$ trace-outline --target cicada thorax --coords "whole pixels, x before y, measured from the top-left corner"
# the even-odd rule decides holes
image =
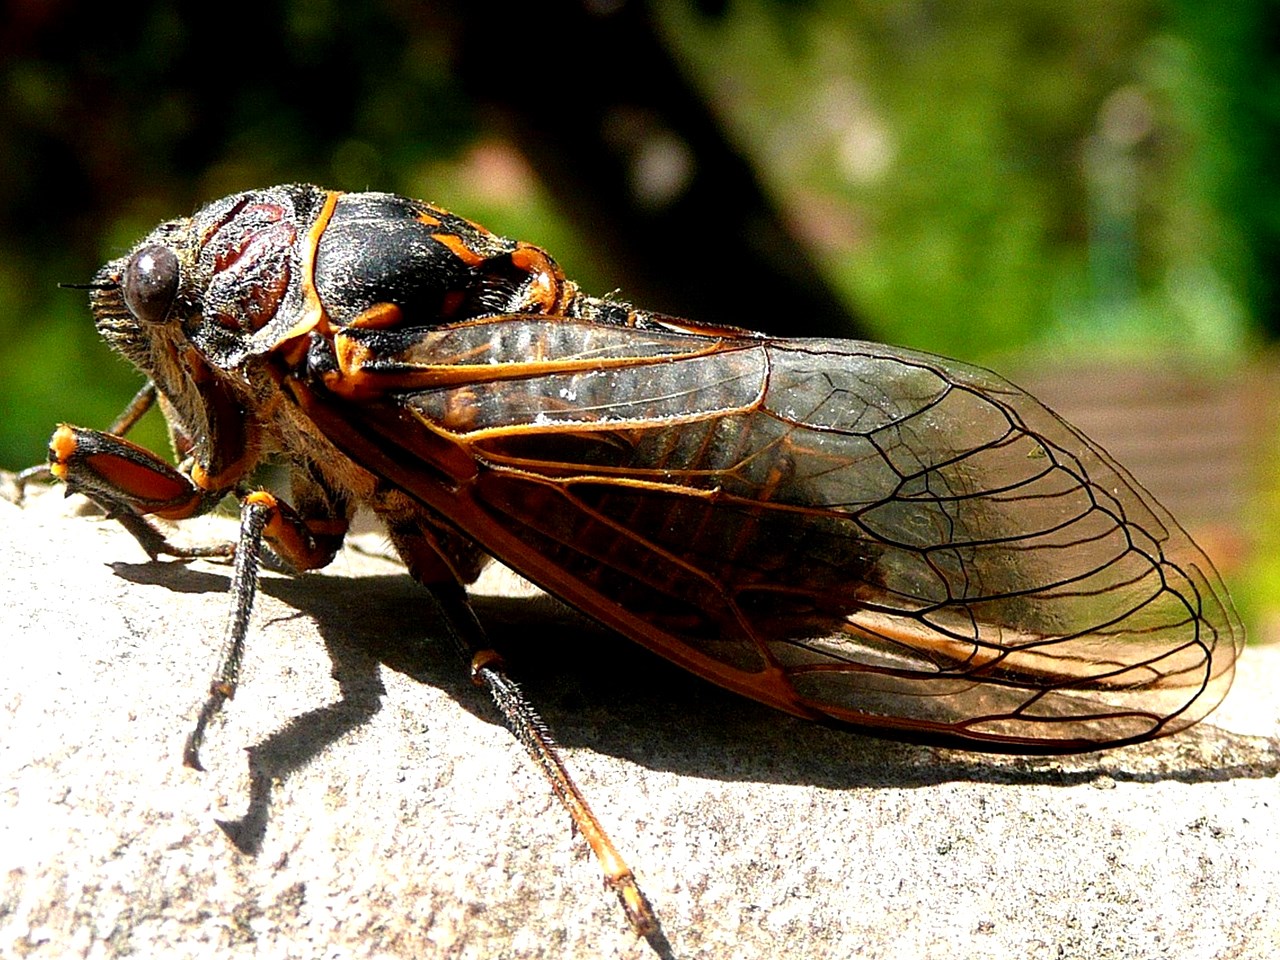
[[[553,259],[538,247],[494,235],[468,220],[430,205],[387,194],[346,194],[338,198],[331,220],[317,240],[315,285],[331,321],[340,326],[385,327],[405,325],[416,326],[457,322],[482,316],[511,313],[559,314],[575,291]]]
[[[202,246],[199,257],[202,270],[209,278],[203,297],[203,316],[206,321],[232,330],[250,333],[257,331],[277,315],[294,279],[295,265],[295,245],[298,239],[298,226],[291,212],[278,203],[249,203],[237,211],[235,217],[222,225]]]

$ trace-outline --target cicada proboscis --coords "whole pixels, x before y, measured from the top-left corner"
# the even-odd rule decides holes
[[[582,293],[541,248],[500,237],[435,206],[383,193],[344,194],[296,184],[232,196],[158,228],[127,255],[104,266],[92,285],[91,305],[100,333],[150,380],[126,415],[106,433],[63,424],[51,439],[50,472],[118,517],[152,555],[182,555],[146,517],[180,520],[209,510],[230,494],[243,505],[225,655],[185,754],[194,767],[207,724],[235,689],[263,543],[294,569],[316,569],[333,559],[357,507],[372,510],[411,572],[449,611],[456,645],[578,823],[638,931],[655,929],[652,912],[471,613],[464,590],[491,556],[606,626],[711,681],[790,713],[878,734],[995,751],[1043,753],[1093,750],[1175,733],[1202,718],[1225,696],[1244,632],[1216,570],[1173,518],[1100,448],[1029,395],[988,370],[910,350],[859,341],[777,339],[740,329],[704,326]],[[153,400],[166,415],[180,463],[176,468],[122,436]],[[285,466],[291,483],[288,497],[252,487],[253,471],[267,461]]]

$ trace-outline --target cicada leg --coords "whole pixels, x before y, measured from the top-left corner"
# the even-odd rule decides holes
[[[337,503],[311,504],[318,516],[304,516],[268,492],[260,491],[244,496],[238,543],[191,547],[174,546],[145,518],[149,515],[177,521],[207,511],[226,495],[227,489],[204,490],[192,477],[121,436],[62,424],[50,441],[49,469],[51,476],[96,502],[133,535],[152,558],[164,554],[180,558],[235,556],[231,590],[231,610],[226,629],[221,662],[184,751],[184,763],[201,770],[198,753],[209,722],[236,692],[248,625],[256,594],[264,541],[290,569],[301,571],[328,565],[343,542],[348,524]]]
[[[125,436],[129,431],[155,403],[157,399],[157,391],[154,384],[149,381],[133,396],[129,403],[108,428],[106,432],[118,436]]]
[[[83,494],[100,506],[130,532],[152,559],[162,554],[180,558],[231,555],[233,548],[229,543],[205,547],[180,547],[169,543],[165,536],[144,518],[148,515],[174,520],[187,518],[206,511],[225,495],[225,490],[209,491],[201,488],[188,476],[146,449],[115,434],[63,424],[58,427],[50,440],[48,470],[50,476],[65,483],[68,491]]]
[[[348,525],[347,519],[328,516],[306,518],[269,492],[257,491],[246,496],[242,502],[240,533],[234,552],[235,560],[230,591],[232,606],[224,637],[222,658],[206,698],[199,711],[196,723],[185,744],[183,758],[187,766],[203,771],[198,755],[208,724],[234,695],[238,686],[250,618],[256,597],[264,542],[293,569],[303,571],[323,567],[331,561],[343,542]]]
[[[452,585],[436,585],[429,588],[445,616],[454,643],[460,654],[469,661],[473,682],[487,690],[507,726],[536,764],[590,846],[602,868],[606,883],[617,894],[632,928],[639,934],[651,940],[662,937],[658,921],[633,872],[613,843],[570,774],[553,741],[544,721],[507,673],[501,656],[491,648],[462,588]]]

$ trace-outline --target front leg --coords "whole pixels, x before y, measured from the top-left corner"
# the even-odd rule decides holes
[[[209,511],[230,492],[226,488],[204,489],[192,475],[208,476],[207,471],[177,469],[146,449],[117,435],[63,424],[55,431],[49,447],[49,470],[53,477],[64,482],[69,490],[86,495],[129,530],[153,559],[162,554],[183,558],[235,555],[231,592],[231,610],[225,634],[221,664],[184,750],[184,762],[200,770],[198,752],[208,723],[236,691],[248,625],[256,594],[264,543],[293,570],[304,571],[328,565],[342,545],[348,526],[339,497],[317,496],[307,484],[302,485],[309,515],[304,515],[265,490],[244,496],[238,543],[194,548],[175,547],[145,518],[150,515],[177,521]]]
[[[172,545],[145,517],[150,515],[172,520],[183,519],[210,511],[226,494],[227,489],[205,490],[195,483],[191,477],[144,448],[116,434],[62,424],[54,433],[49,446],[48,472],[55,479],[62,481],[69,491],[86,495],[126,528],[153,560],[162,554],[182,558],[230,555],[234,547],[228,544],[191,548]]]

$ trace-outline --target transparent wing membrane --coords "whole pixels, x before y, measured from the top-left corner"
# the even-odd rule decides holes
[[[1198,720],[1225,695],[1243,632],[1211,563],[1161,506],[1103,451],[1026,393],[985,370],[911,351],[854,341],[786,341],[648,330],[621,337],[619,328],[555,318],[501,317],[403,337],[403,348],[381,362],[404,386],[365,409],[367,417],[408,410],[428,434],[445,437],[479,466],[460,494],[455,523],[526,575],[646,645],[736,690],[800,714],[942,740],[979,741],[993,749],[1082,749],[1165,734]]]

